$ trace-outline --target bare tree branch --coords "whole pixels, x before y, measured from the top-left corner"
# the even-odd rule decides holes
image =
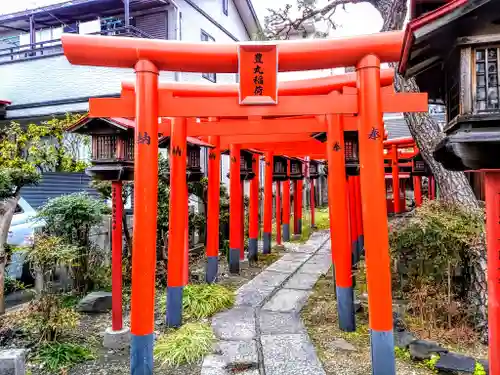
[[[340,6],[345,10],[345,4],[370,3],[375,6],[378,0],[331,0],[323,7],[317,8],[316,4],[316,0],[297,0],[297,7],[301,14],[299,17],[291,19],[290,15],[291,5],[287,4],[284,9],[280,8],[276,10],[274,9],[267,9],[270,15],[265,17],[265,21],[266,37],[270,39],[288,39],[293,31],[300,31],[306,21],[311,20],[316,21],[323,20],[327,22],[331,27],[336,28],[333,18],[338,7]]]

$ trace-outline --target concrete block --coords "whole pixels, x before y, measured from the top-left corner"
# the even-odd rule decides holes
[[[308,290],[312,290],[320,276],[319,274],[303,273],[299,270],[283,287],[289,289]]]
[[[280,375],[284,374],[291,375],[326,375],[317,357],[313,346],[309,340],[307,334],[285,334],[283,335],[264,335],[261,337],[266,375]]]
[[[130,329],[127,327],[125,327],[121,330],[117,331],[113,331],[111,327],[110,327],[105,330],[103,341],[103,347],[110,349],[124,349],[129,347],[131,338],[130,333]]]
[[[277,293],[273,297],[269,302],[264,305],[263,309],[272,311],[289,313],[293,312],[298,314],[302,308],[307,301],[310,293],[309,291],[287,289],[283,289]]]
[[[254,311],[253,307],[239,306],[230,310],[222,312],[214,316],[212,323],[212,327],[216,336],[220,339],[225,340],[232,340],[247,341],[255,338],[256,334]]]
[[[260,330],[263,335],[280,334],[284,334],[305,333],[306,331],[304,326],[298,314],[292,313],[285,313],[270,311],[262,310],[260,316]]]
[[[0,375],[26,375],[25,364],[25,349],[10,349],[8,350],[0,350]]]

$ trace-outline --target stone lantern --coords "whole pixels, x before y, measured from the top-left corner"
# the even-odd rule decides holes
[[[273,181],[285,181],[289,179],[287,166],[288,158],[287,158],[283,156],[274,156],[273,159]]]
[[[412,170],[411,172],[412,176],[431,176],[432,174],[429,167],[419,152],[412,160]]]
[[[296,158],[291,158],[290,161],[290,177],[289,175],[290,180],[301,180],[304,178],[303,167],[303,163],[300,159]]]
[[[360,168],[359,159],[358,131],[345,131],[344,134],[345,161],[346,171],[346,175],[350,176],[354,176],[359,175]]]
[[[446,123],[443,130],[447,136],[435,147],[434,156],[446,169],[453,170],[491,169],[500,168],[500,74],[499,69],[500,43],[498,2],[493,0],[477,2],[469,1],[460,1],[448,2],[444,0],[430,2],[421,0],[411,0],[412,19],[408,25],[398,70],[406,78],[414,77],[421,91],[429,93],[429,103],[445,105]]]
[[[211,145],[193,137],[187,137],[186,176],[187,182],[197,182],[201,180],[204,175],[201,169],[201,147],[212,147]],[[159,148],[166,148],[170,149],[170,137],[162,137],[159,142]],[[166,172],[169,176],[170,171]]]
[[[120,181],[133,180],[134,168],[134,121],[126,119],[102,118],[94,118],[84,117],[68,129],[67,131],[91,136],[91,167],[86,170],[87,174],[99,180]],[[150,141],[150,134],[145,134],[144,142]]]
[[[252,150],[240,150],[240,180],[243,181],[252,180],[255,176],[253,169],[254,157],[254,153],[259,153]],[[229,154],[229,150],[226,150],[221,153],[224,154]],[[226,177],[230,178],[230,172],[228,172]]]
[[[318,161],[312,160],[310,160],[309,165],[309,178],[312,179],[318,179],[320,175],[319,172],[319,165]]]

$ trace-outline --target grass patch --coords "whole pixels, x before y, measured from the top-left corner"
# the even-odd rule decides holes
[[[259,254],[258,259],[258,263],[259,265],[268,266],[272,264],[278,260],[282,257],[282,254],[274,252],[267,254]]]
[[[68,343],[47,343],[40,347],[35,357],[35,360],[40,363],[41,367],[53,373],[65,369],[67,369],[78,363],[95,358],[92,353],[87,347],[81,345]]]
[[[322,208],[317,208],[315,212],[315,224],[318,230],[325,230],[330,228],[330,226],[329,211],[327,207],[320,207]]]
[[[191,284],[184,287],[183,304],[184,315],[186,319],[199,319],[211,317],[217,312],[233,307],[235,300],[235,295],[233,291],[223,286],[216,284]]]
[[[195,323],[187,323],[177,330],[172,330],[159,337],[154,348],[154,359],[159,362],[161,367],[177,367],[184,364],[191,364],[196,362],[213,350],[213,344],[215,341],[215,337],[209,324]]]
[[[183,319],[189,321],[198,320],[211,317],[218,312],[233,307],[235,300],[235,295],[233,290],[218,284],[189,284],[184,288],[183,295]],[[164,314],[166,311],[166,299],[162,297],[159,301],[159,305],[160,311]],[[158,293],[163,295],[166,293]]]

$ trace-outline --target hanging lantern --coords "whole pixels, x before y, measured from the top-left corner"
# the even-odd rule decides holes
[[[284,181],[288,180],[287,165],[287,158],[282,156],[274,156],[273,159],[273,181]]]
[[[240,155],[240,179],[243,180],[252,180],[255,176],[255,174],[253,170],[253,164],[254,160],[253,153],[249,151],[245,150],[241,150]]]
[[[290,179],[293,180],[301,180],[304,178],[303,169],[303,164],[301,160],[295,158],[291,158],[290,161]]]
[[[91,136],[91,160],[92,166],[86,170],[88,175],[100,180],[116,181],[133,180],[134,164],[134,122],[126,119],[120,119],[120,121],[113,119],[95,118],[83,117],[68,129],[67,131]],[[143,142],[150,142],[150,135],[145,133],[143,137]]]
[[[359,154],[358,131],[345,131],[344,134],[345,163],[346,169],[346,174],[349,176],[355,176],[359,175],[360,168],[359,159]]]
[[[253,163],[257,161],[254,158],[254,152],[247,150],[240,150],[240,180],[244,181],[248,180],[252,180],[255,176],[253,169]],[[229,149],[221,153],[224,154],[229,154]],[[230,172],[228,172],[226,176],[230,179]]]
[[[191,137],[187,137],[186,168],[186,178],[187,182],[195,182],[199,181],[203,178],[204,174],[201,169],[201,147],[212,147],[211,145],[200,140],[196,138]],[[159,148],[168,148],[170,151],[170,137],[165,137],[160,139],[159,144]],[[170,167],[169,167],[166,177],[168,181],[170,178]]]
[[[319,174],[319,164],[318,162],[314,160],[310,160],[309,165],[309,178],[312,179],[318,179],[320,175]]]
[[[428,165],[425,161],[420,153],[419,152],[412,160],[412,169],[411,174],[414,176],[428,176],[432,175],[432,174]]]
[[[201,165],[200,161],[201,157],[201,149],[200,145],[195,144],[188,142],[187,145],[187,155],[186,174],[187,182],[195,182],[200,181],[203,177],[203,173],[201,170]]]

